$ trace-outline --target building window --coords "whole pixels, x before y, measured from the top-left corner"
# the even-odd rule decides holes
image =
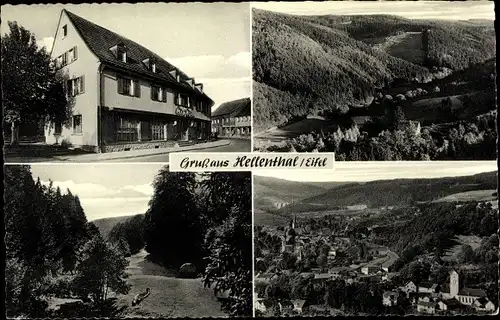
[[[67,81],[67,94],[71,96],[75,96],[79,94],[81,94],[85,92],[85,85],[84,76],[80,76],[82,77],[75,78]]]
[[[67,25],[65,25],[62,27],[63,33],[63,37],[66,37],[67,35]]]
[[[82,115],[76,115],[74,116],[73,117],[73,132],[74,134],[78,134],[82,133]]]
[[[151,71],[154,73],[156,73],[156,65],[157,64],[153,63],[151,65]]]
[[[129,79],[120,77],[117,77],[118,87],[118,93],[124,95],[139,97],[140,97],[140,86],[138,81],[136,80]]]
[[[126,51],[122,49],[118,49],[117,54],[118,60],[119,60],[125,63],[127,62],[127,55]]]
[[[62,123],[58,121],[58,122],[55,123],[54,134],[56,135],[60,135],[62,132]]]
[[[78,55],[77,54],[77,48],[76,46],[74,47],[70,50],[69,51],[69,56],[68,61],[69,59],[68,63],[77,60]]]
[[[62,66],[66,66],[68,63],[68,56],[66,51],[62,56]]]
[[[155,101],[167,102],[167,96],[165,88],[160,87],[155,85],[152,85],[151,88],[151,99]]]
[[[180,95],[180,105],[185,107],[189,107],[189,97],[186,95]]]
[[[138,141],[138,130],[137,121],[132,119],[128,119],[124,117],[119,117],[116,122],[116,140],[119,141],[133,142]]]
[[[165,138],[165,134],[164,125],[162,122],[158,121],[153,121],[152,126],[151,124],[152,132],[152,139],[155,140],[164,140]]]

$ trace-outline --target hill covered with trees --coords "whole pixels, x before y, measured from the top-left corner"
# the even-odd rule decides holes
[[[283,125],[299,117],[322,110],[341,110],[350,105],[369,103],[377,89],[389,87],[402,80],[424,82],[431,81],[436,70],[442,68],[461,70],[475,64],[481,63],[495,56],[495,36],[493,24],[485,22],[479,23],[412,20],[394,16],[381,15],[359,16],[306,16],[290,15],[253,9],[253,18],[254,122],[258,130]],[[376,46],[390,37],[407,33],[421,33],[421,48],[424,52],[424,58],[421,64],[414,63],[393,55],[385,50],[379,50]]]
[[[471,176],[428,179],[407,179],[385,180],[373,181],[361,184],[357,183],[342,185],[329,190],[324,193],[302,200],[296,206],[300,208],[309,203],[316,204],[320,203],[326,207],[335,208],[354,205],[364,204],[371,208],[376,208],[384,206],[393,206],[414,205],[420,202],[432,201],[440,198],[444,196],[472,190],[495,190],[497,187],[497,172],[489,172]],[[293,205],[288,210],[292,212],[294,211]]]
[[[254,178],[254,190],[255,208],[266,210],[271,210],[276,209],[275,203],[282,203],[298,201],[305,198],[320,194],[340,183],[330,182],[326,182],[314,183],[293,181],[269,177],[255,175]]]
[[[496,46],[493,22],[409,20],[401,17],[382,15],[356,16],[301,16],[254,10],[253,39],[253,57],[255,149],[266,152],[335,152],[338,160],[362,161],[367,160],[496,160],[496,101],[495,85],[496,73],[495,60]]]

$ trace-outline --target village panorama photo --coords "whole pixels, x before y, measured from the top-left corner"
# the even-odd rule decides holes
[[[491,315],[498,311],[498,254],[499,250],[498,219],[497,162],[442,162],[340,162],[333,173],[302,171],[285,172],[273,171],[256,172],[254,178],[254,305],[255,316],[308,316],[431,315]]]
[[[138,3],[133,5],[128,4],[34,5],[2,5],[2,102],[4,114],[5,160],[9,163],[53,162],[169,162],[169,153],[186,151],[205,152],[251,152],[251,101],[250,12],[249,3]]]
[[[252,316],[252,255],[251,172],[188,173],[184,172],[170,172],[167,166],[156,164],[76,164],[56,165],[34,164],[30,165],[7,165],[4,169],[4,207],[6,264],[5,277],[5,309],[7,318],[183,318]]]

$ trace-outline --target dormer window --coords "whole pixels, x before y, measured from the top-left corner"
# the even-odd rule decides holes
[[[178,83],[180,80],[180,76],[177,71],[178,70],[173,70],[169,72],[176,80]]]
[[[110,50],[116,58],[118,60],[125,63],[127,62],[127,48],[122,44],[118,44],[118,45],[112,47]]]
[[[118,53],[118,58],[117,56],[118,60],[119,60],[126,63],[127,61],[127,55],[125,51],[123,50],[119,50]]]
[[[157,71],[157,68],[155,60],[152,58],[147,58],[142,61],[148,70],[154,73],[158,72]]]

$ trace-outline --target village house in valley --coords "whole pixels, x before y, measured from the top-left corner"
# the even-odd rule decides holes
[[[251,134],[251,102],[250,97],[222,103],[212,114],[212,131],[219,136],[228,137],[245,137],[250,138]]]
[[[210,134],[210,119],[213,102],[203,91],[203,86],[163,59],[158,55],[133,41],[82,18],[66,10],[62,10],[59,21],[51,54],[56,64],[68,78],[66,82],[67,93],[74,98],[72,116],[68,124],[56,123],[45,129],[45,139],[48,144],[66,144],[96,152],[106,152],[148,148],[156,148],[192,144],[208,138]]]
[[[495,304],[487,298],[486,292],[482,289],[462,287],[460,284],[460,276],[455,270],[451,270],[449,276],[450,276],[449,285],[443,285],[441,291],[438,284],[423,283],[418,286],[418,290],[414,283],[410,282],[405,286],[399,289],[409,294],[414,294],[417,300],[416,304],[418,312],[430,314],[461,309],[468,306],[478,311],[491,312],[495,310]]]

